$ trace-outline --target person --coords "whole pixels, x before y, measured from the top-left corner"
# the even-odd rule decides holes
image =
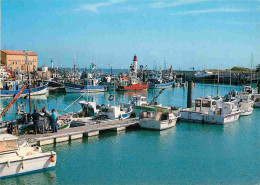
[[[55,109],[53,109],[52,112],[51,116],[52,124],[52,133],[57,132],[58,128],[57,122],[58,116],[58,115]]]
[[[44,126],[46,130],[49,130],[49,128],[52,128],[51,121],[51,112],[49,111],[48,110],[46,106],[42,109],[42,113],[43,112],[45,117],[44,122]]]
[[[33,122],[35,134],[36,135],[38,131],[39,133],[40,125],[40,121],[39,123],[40,118],[40,114],[38,113],[36,109],[34,109],[34,113],[32,115]]]

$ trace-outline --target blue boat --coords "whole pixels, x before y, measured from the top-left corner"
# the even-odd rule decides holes
[[[4,88],[0,90],[0,97],[13,97],[17,94],[18,94],[21,89],[22,89],[23,85],[20,85],[18,81],[4,81],[3,87]],[[40,85],[36,87],[31,86],[30,90],[30,94],[31,96],[42,95],[46,94],[48,91],[48,84],[50,83],[46,82],[48,83],[43,83]],[[27,96],[29,95],[29,91],[28,87],[22,92],[21,97]]]
[[[172,88],[174,81],[168,82],[163,82],[155,81],[157,82],[152,82],[150,83],[148,88],[151,89],[159,89],[168,88]]]
[[[103,92],[107,90],[107,86],[105,85],[84,85],[72,83],[64,83],[65,89],[67,94],[68,93],[85,93],[87,92],[92,93],[99,92]]]

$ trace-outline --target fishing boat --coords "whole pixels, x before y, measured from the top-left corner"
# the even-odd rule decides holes
[[[107,90],[107,86],[105,85],[98,85],[98,83],[96,82],[94,82],[89,85],[84,85],[73,83],[64,83],[65,89],[67,94],[68,93],[84,93],[88,92],[90,93],[101,92],[105,92]]]
[[[174,83],[174,81],[169,81],[157,80],[156,82],[152,82],[150,83],[148,88],[151,89],[159,89],[168,88],[172,88]]]
[[[116,119],[126,119],[130,118],[130,117],[132,113],[132,108],[129,103],[129,107],[127,109],[125,106],[119,105],[114,106],[106,105],[101,106],[100,111],[100,112],[97,116],[97,117],[101,117],[105,119],[115,120]]]
[[[253,96],[254,104],[255,109],[256,108],[260,108],[260,94],[254,94]]]
[[[181,110],[180,112],[181,116],[180,119],[181,119],[194,122],[203,122],[204,120],[204,115],[208,113],[211,110],[216,108],[217,106],[217,100],[215,100],[210,97],[205,97],[207,98],[196,98],[195,100],[194,107],[190,108],[186,108]]]
[[[134,82],[132,83],[127,84],[129,85],[123,86],[118,86],[117,90],[122,91],[133,91],[140,90],[144,90],[148,89],[149,85],[139,82]]]
[[[241,110],[241,116],[248,116],[252,114],[254,109],[253,106],[254,108],[254,101],[252,99],[252,95],[250,94],[244,93],[240,93],[238,96],[237,103],[238,101],[238,105]]]
[[[168,129],[175,126],[178,118],[179,118],[179,115],[177,116],[173,113],[166,111],[167,112],[158,111],[160,112],[144,111],[142,113],[141,111],[139,118],[140,118],[140,122],[139,124],[141,128],[156,130],[163,130]],[[167,108],[166,110],[168,110]]]
[[[27,142],[23,141],[19,141],[17,137],[9,134],[2,134],[0,137],[0,178],[5,178],[20,175],[31,173],[43,170],[51,169],[55,167],[56,163],[57,156],[54,151],[46,152],[42,153],[41,147],[37,146],[30,146]]]
[[[23,86],[21,86],[19,81],[15,80],[17,81],[4,81],[3,84],[3,89],[0,90],[0,97],[13,97],[19,93]],[[31,86],[30,89],[30,95],[32,96],[43,95],[47,93],[48,93],[48,82],[42,82],[37,86],[35,87]],[[22,97],[24,97],[29,95],[29,88],[27,87],[22,91],[21,96]]]
[[[204,122],[208,123],[221,124],[233,123],[233,122],[237,121],[241,114],[241,110],[236,106],[234,102],[224,102],[223,101],[221,109],[220,107],[216,107],[207,112],[204,116]]]
[[[248,92],[249,91],[243,90],[239,94],[237,91],[233,90],[231,90],[228,94],[224,96],[224,101],[227,102],[232,102],[237,106],[240,108],[241,112],[241,116],[248,116],[252,114],[254,109],[254,102],[252,96],[253,95]],[[252,92],[251,90],[250,92]]]

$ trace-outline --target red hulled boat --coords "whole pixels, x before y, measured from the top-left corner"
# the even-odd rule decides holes
[[[118,90],[127,91],[143,90],[147,90],[147,89],[149,85],[147,85],[142,83],[139,83],[135,84],[130,84],[126,86],[118,86]]]

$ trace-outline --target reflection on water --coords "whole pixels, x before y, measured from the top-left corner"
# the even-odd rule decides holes
[[[29,185],[27,184],[36,185],[44,185],[48,184],[53,185],[57,184],[56,170],[54,169],[50,170],[48,170],[35,173],[28,174],[23,176],[11,177],[13,178],[0,179],[0,184],[5,184],[16,185]],[[27,178],[24,178],[25,177]]]
[[[1,180],[1,184],[45,184],[257,184],[260,180],[260,142],[259,144],[260,130],[259,122],[260,114],[260,109],[255,109],[253,115],[248,117],[241,117],[238,122],[226,125],[213,125],[196,123],[180,122],[173,128],[162,131],[155,131],[136,129],[128,129],[127,131],[118,133],[114,131],[100,133],[100,135],[95,137],[85,138],[63,143],[43,147],[44,151],[53,150],[57,152],[58,159],[56,169],[48,171]],[[161,96],[157,100],[164,105],[186,106],[187,88],[166,89]],[[57,107],[58,110],[68,106],[73,101],[81,95],[78,94],[48,95],[47,100],[43,100],[36,103],[39,107],[45,104],[50,108]],[[195,84],[193,99],[200,96],[210,95],[216,93],[215,84],[207,85]],[[106,104],[111,103],[107,99],[112,92],[107,93],[95,94],[89,94],[89,99],[97,102],[97,104]],[[135,92],[118,92],[116,95],[120,101],[128,102]],[[220,86],[220,91],[222,95],[229,91],[229,86]],[[67,111],[71,111],[81,108],[76,102]],[[152,98],[153,91],[148,90],[146,95],[149,102]],[[9,102],[2,98],[1,102],[6,105]],[[11,108],[15,109],[20,100]],[[10,112],[6,117],[11,117],[13,116]],[[242,87],[234,87],[237,91]],[[82,100],[87,98],[83,95]],[[157,93],[161,90],[154,90]]]

